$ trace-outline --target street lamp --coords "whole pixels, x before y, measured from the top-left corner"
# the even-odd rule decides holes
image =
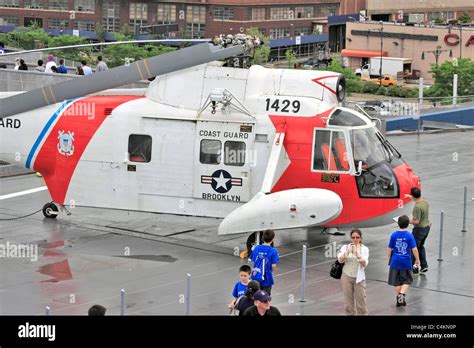
[[[462,58],[462,53],[463,39],[462,28],[462,24],[457,24],[459,25],[454,26],[458,28],[460,32],[460,58]],[[448,33],[451,34],[451,28],[452,30],[453,26],[452,24],[449,24],[448,29]]]
[[[380,32],[380,58],[379,77],[379,87],[383,86],[382,85],[382,78],[383,78],[382,74],[383,56],[383,29],[384,31],[383,25],[383,21],[378,22],[381,26],[381,28],[377,29],[369,29],[369,33],[373,31],[377,31]]]
[[[437,46],[436,50],[426,51],[422,51],[421,59],[424,60],[425,58],[425,53],[433,53],[435,57],[436,66],[438,66],[438,63],[440,55],[444,52],[448,52],[449,50],[449,57],[451,58],[453,57],[452,50],[442,49],[441,50],[441,46]]]

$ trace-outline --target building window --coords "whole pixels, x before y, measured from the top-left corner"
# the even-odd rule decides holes
[[[221,160],[221,141],[217,140],[202,139],[200,147],[200,163],[205,164],[220,164]]]
[[[214,10],[214,20],[234,20],[234,8],[228,7],[215,7]]]
[[[152,140],[151,136],[147,135],[130,135],[129,138],[128,146],[129,160],[132,162],[142,162],[147,163],[151,161],[152,147]]]
[[[69,28],[69,21],[66,19],[48,19],[48,28],[53,29]]]
[[[103,3],[103,8],[102,12],[103,14],[102,21],[102,25],[105,31],[110,32],[118,32],[120,29],[120,1],[104,0]]]
[[[67,0],[49,0],[48,7],[48,9],[53,10],[62,10],[67,11],[69,8],[69,1]]]
[[[95,31],[95,21],[91,20],[75,20],[74,23],[74,29],[86,31]]]
[[[296,28],[295,29],[295,35],[299,35],[301,36],[308,35],[312,35],[313,31],[311,27],[298,27]]]
[[[316,8],[315,17],[320,17],[335,16],[338,12],[338,5],[336,4],[334,5],[317,5]]]
[[[176,23],[176,5],[166,4],[158,4],[157,7],[157,23],[160,24],[172,24]]]
[[[266,9],[264,8],[252,8],[251,11],[250,15],[250,19],[256,21],[262,21],[266,19]]]
[[[0,26],[19,26],[19,18],[16,16],[1,16],[0,19]]]
[[[195,23],[187,23],[186,26],[186,31],[190,33],[193,40],[194,39],[200,39],[204,37],[205,33],[205,24]]]
[[[139,31],[140,28],[148,25],[147,17],[147,4],[145,3],[130,3],[130,9],[129,16],[130,20],[129,22],[130,26],[134,28],[135,32]]]
[[[19,0],[0,0],[0,7],[11,7],[18,8],[19,6]]]
[[[186,17],[186,22],[189,23],[198,23],[205,24],[205,7],[203,6],[187,6]]]
[[[272,7],[270,10],[270,18],[273,20],[285,19],[289,19],[290,17],[290,13],[292,13],[290,9],[290,7]]]
[[[224,164],[228,166],[243,166],[245,163],[246,144],[244,142],[232,141],[226,141],[224,147]]]
[[[447,12],[429,12],[428,15],[428,20],[430,21],[434,20],[433,21],[438,18],[442,19],[446,21],[452,19],[454,19],[454,12],[449,11]]]
[[[186,11],[186,31],[191,34],[192,39],[199,39],[204,37],[205,29],[205,19],[206,15],[204,6],[187,6]]]
[[[270,29],[270,39],[276,39],[285,38],[290,36],[290,28],[276,28],[274,29]]]
[[[95,0],[75,0],[74,3],[74,8],[76,11],[87,12],[95,12]]]
[[[39,0],[25,0],[24,3],[24,8],[38,9],[42,9],[43,7],[43,5],[41,1]]]
[[[295,7],[295,18],[313,18],[314,16],[314,7],[312,6],[301,6],[299,7]]]

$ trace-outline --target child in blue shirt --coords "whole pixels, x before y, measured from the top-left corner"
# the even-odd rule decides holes
[[[238,298],[245,295],[250,279],[251,267],[248,265],[242,265],[239,269],[239,275],[240,279],[241,280],[236,283],[232,293],[233,298],[232,302],[227,306],[232,310],[235,308],[236,300],[237,302]]]
[[[406,292],[413,281],[412,272],[411,250],[416,258],[415,264],[418,268],[420,265],[420,261],[415,239],[411,233],[407,231],[410,220],[408,216],[403,215],[399,217],[398,222],[399,230],[396,231],[391,235],[387,251],[390,269],[388,283],[394,286],[397,294],[397,307],[406,306]]]
[[[256,246],[252,252],[250,258],[254,263],[254,267],[251,278],[259,282],[262,290],[266,291],[270,296],[272,286],[274,283],[273,272],[276,268],[276,266],[279,262],[279,255],[277,249],[271,246],[275,235],[274,231],[270,230],[266,230],[263,234],[263,244]]]

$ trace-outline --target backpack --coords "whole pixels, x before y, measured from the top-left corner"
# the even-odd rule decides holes
[[[254,263],[254,267],[252,273],[252,279],[257,281],[261,283],[265,281],[266,273],[265,275],[266,270],[266,266],[268,262],[267,258],[264,256],[260,254],[258,254]]]

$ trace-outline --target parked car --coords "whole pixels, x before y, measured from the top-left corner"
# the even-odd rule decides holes
[[[302,67],[307,69],[318,68],[319,66],[319,61],[312,58],[311,58],[306,61],[302,62],[301,65]]]
[[[396,77],[392,75],[384,75],[382,79],[381,80],[377,78],[377,79],[362,78],[362,80],[366,81],[370,81],[375,83],[379,85],[381,84],[383,87],[396,86],[398,85],[398,81]]]

